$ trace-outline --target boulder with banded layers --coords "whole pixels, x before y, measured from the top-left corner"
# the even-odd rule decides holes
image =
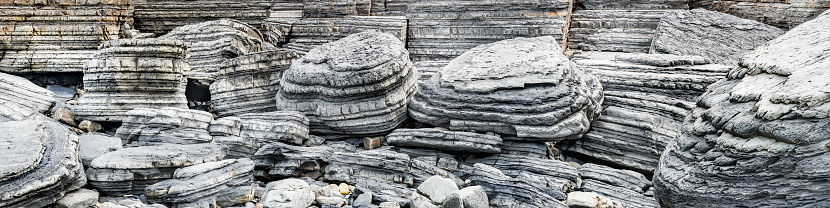
[[[279,81],[284,71],[290,66],[292,62],[302,56],[293,50],[279,49],[267,51],[245,54],[235,58],[224,61],[219,71],[215,81],[210,85],[211,99],[213,105],[216,112],[219,116],[241,115],[247,113],[259,113],[272,111],[276,111],[275,98],[279,85]]]

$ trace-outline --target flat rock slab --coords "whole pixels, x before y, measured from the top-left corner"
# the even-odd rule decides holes
[[[212,141],[212,137],[208,131],[208,127],[215,117],[212,114],[204,111],[179,108],[165,108],[159,109],[137,108],[127,112],[120,127],[116,131],[115,136],[121,138],[124,143],[136,142],[140,145],[145,146],[169,144],[188,144],[207,143]]]
[[[145,188],[144,192],[148,200],[158,203],[193,203],[205,200],[215,200],[224,198],[220,194],[226,191],[246,192],[252,196],[252,190],[254,162],[246,158],[244,159],[231,159],[214,162],[205,163],[181,168],[175,171],[173,179],[166,180],[152,185]]]
[[[387,141],[390,145],[396,146],[421,148],[445,151],[453,152],[482,153],[497,153],[501,152],[501,148],[502,140],[500,136],[492,134],[482,134],[470,132],[451,131],[447,131],[435,129],[397,129],[385,137]]]

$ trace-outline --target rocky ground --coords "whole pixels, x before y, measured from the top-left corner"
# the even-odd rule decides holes
[[[157,207],[356,208],[502,208],[753,207],[830,207],[828,154],[830,103],[830,11],[830,1],[692,1],[670,0],[630,1],[582,0],[503,1],[349,0],[131,1],[47,0],[43,1],[0,1],[0,151],[0,191],[0,207],[119,208]]]

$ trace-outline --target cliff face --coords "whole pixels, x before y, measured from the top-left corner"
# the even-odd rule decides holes
[[[770,1],[754,0],[697,0],[690,3],[694,7],[700,7],[733,15],[743,18],[749,19],[784,28],[792,28],[800,24],[815,18],[823,12],[830,9],[830,1],[826,0],[774,0]]]

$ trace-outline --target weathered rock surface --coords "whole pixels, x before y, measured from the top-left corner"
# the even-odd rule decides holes
[[[403,17],[361,16],[350,16],[343,18],[302,18],[298,17],[290,18],[270,18],[263,21],[263,34],[267,40],[282,47],[307,52],[315,47],[344,38],[350,35],[366,31],[373,30],[391,34],[396,37],[402,42],[406,43],[407,31],[407,19]]]
[[[69,0],[67,1],[5,1],[0,4],[0,10],[4,11],[0,16],[0,47],[3,51],[0,55],[0,71],[8,73],[55,72],[81,72],[85,63],[93,58],[96,49],[102,42],[117,39],[124,30],[130,30],[129,26],[132,22],[131,1],[126,0],[118,1],[99,1]]]
[[[77,155],[78,147],[78,137],[60,124],[53,121],[15,121],[0,123],[0,149],[3,149],[3,154],[0,154],[0,191],[0,207],[44,207],[57,201],[68,192],[82,187],[86,182],[83,167]]]
[[[196,110],[177,108],[166,108],[158,109],[139,108],[128,111],[122,121],[122,125],[117,130],[115,136],[121,138],[124,144],[135,142],[142,146],[170,144],[186,144],[209,143],[213,139],[208,131],[208,127],[213,119],[213,115],[207,112]]]
[[[607,184],[624,188],[640,193],[644,193],[653,184],[645,176],[634,171],[610,168],[610,167],[602,165],[590,163],[580,165],[578,169],[579,174],[582,179],[590,179],[599,181]]]
[[[385,181],[405,185],[404,187],[412,186],[415,182],[414,176],[410,172],[410,164],[411,160],[407,154],[393,152],[388,150],[379,149],[364,151],[357,153],[334,152],[330,160],[330,164],[325,167],[325,172],[324,179],[330,181],[340,181],[352,184],[358,184],[359,182],[380,181]],[[366,187],[371,189],[373,187]]]
[[[404,147],[411,147],[447,151],[454,153],[497,153],[501,152],[501,148],[502,140],[500,136],[491,134],[481,134],[469,132],[449,131],[434,129],[397,129],[385,137],[389,145]]]
[[[517,178],[527,176],[532,177],[534,181],[539,181],[540,186],[556,190],[558,192],[565,193],[576,189],[581,186],[582,181],[576,168],[565,162],[557,160],[533,158],[525,156],[506,154],[502,154],[485,157],[469,159],[465,162],[471,164],[483,164],[500,170],[500,172],[510,177]],[[565,198],[564,194],[559,195],[550,195],[559,198]]]
[[[214,201],[218,198],[221,198],[225,191],[232,190],[240,193],[236,195],[249,195],[249,197],[245,197],[241,200],[248,200],[253,198],[252,194],[252,190],[254,162],[249,159],[231,159],[214,162],[204,163],[178,169],[174,172],[173,179],[166,180],[149,186],[144,189],[144,193],[148,200],[157,203],[174,203],[178,204],[198,202],[210,198]],[[246,201],[237,201],[238,204]]]
[[[562,53],[560,47],[551,36],[537,38],[520,38],[502,41],[477,47],[452,61],[442,72],[423,84],[410,103],[410,115],[418,121],[455,130],[489,132],[518,136],[528,140],[547,141],[558,141],[577,138],[589,130],[590,124],[600,113],[600,105],[603,99],[601,87],[595,77],[586,74],[567,59]]]
[[[439,203],[439,204],[444,202],[446,198],[451,193],[459,190],[456,184],[451,179],[443,178],[439,176],[432,176],[419,185],[417,189],[419,193],[423,194],[428,197],[433,201]]]
[[[751,19],[784,28],[792,28],[800,24],[815,18],[830,8],[830,1],[824,0],[803,0],[781,1],[754,1],[732,0],[691,0],[690,5],[697,7],[701,7],[734,15],[742,18]]]
[[[210,85],[211,96],[211,100],[215,110],[219,116],[239,115],[246,113],[259,113],[272,111],[276,111],[275,101],[275,97],[279,87],[279,81],[284,71],[289,67],[293,60],[299,59],[300,54],[292,50],[278,49],[261,52],[245,54],[233,59],[229,59],[223,62],[216,78],[215,82]]]
[[[93,59],[84,67],[84,89],[88,92],[78,99],[78,105],[74,108],[76,119],[81,120],[119,122],[123,119],[127,111],[137,108],[157,108],[170,107],[187,108],[187,103],[184,92],[186,85],[186,81],[183,76],[183,72],[188,71],[189,67],[185,60],[187,56],[187,45],[182,41],[166,39],[123,39],[106,42],[101,46]]]
[[[598,194],[590,192],[572,192],[568,193],[568,197],[566,203],[569,208],[586,208],[607,207],[615,207],[613,201],[610,200]]]
[[[732,66],[737,65],[740,57],[759,46],[783,34],[785,30],[751,20],[742,19],[728,14],[700,9],[693,10],[676,10],[666,12],[662,18],[655,34],[650,53],[661,53],[691,56],[701,56],[710,60],[714,63]]]
[[[390,34],[371,31],[352,35],[337,41],[325,44],[312,50],[302,58],[294,62],[290,68],[284,72],[276,98],[278,110],[297,110],[305,113],[312,122],[311,131],[317,133],[366,134],[377,134],[387,132],[400,125],[407,117],[407,105],[409,98],[416,89],[417,72],[413,67],[403,43]]]
[[[325,167],[329,162],[334,152],[332,148],[327,146],[303,147],[289,145],[279,142],[275,142],[270,144],[265,145],[256,152],[252,157],[258,169],[266,170],[260,175],[276,177],[300,177],[319,178],[323,173]]]
[[[4,73],[0,73],[0,101],[16,103],[23,107],[29,108],[33,111],[40,113],[46,113],[56,102],[55,94],[47,89],[38,86],[24,78]]]
[[[661,207],[658,203],[657,199],[629,189],[622,187],[612,185],[592,179],[584,179],[581,190],[585,192],[594,192],[611,200],[622,205],[622,207],[635,207],[654,208]]]
[[[237,20],[225,19],[210,21],[187,25],[179,27],[160,37],[161,38],[181,40],[188,44],[187,53],[189,57],[186,62],[191,66],[190,70],[184,70],[185,74],[188,79],[197,80],[196,84],[202,85],[206,88],[214,81],[222,65],[222,62],[228,59],[235,58],[241,55],[273,49],[276,47],[264,41],[261,34],[256,28]]]
[[[584,156],[643,173],[651,174],[657,166],[660,154],[668,143],[675,139],[681,126],[682,120],[694,105],[693,100],[704,91],[708,85],[724,77],[730,66],[709,64],[705,58],[697,56],[682,56],[663,54],[588,53],[574,57],[574,62],[584,68],[588,73],[598,77],[603,86],[605,99],[602,115],[592,124],[591,129],[582,139],[557,143],[558,148],[573,156]]]
[[[569,30],[569,49],[588,51],[603,51],[624,52],[645,53],[649,52],[654,35],[663,15],[667,11],[663,10],[629,10],[575,10],[572,16],[571,28]],[[601,1],[614,3],[618,1]]]
[[[4,101],[0,100],[0,122],[16,121],[31,120],[44,121],[49,120],[51,121],[54,120],[42,114],[29,107],[24,106],[12,101]]]
[[[605,0],[579,0],[578,3],[586,9],[591,10],[666,10],[670,9],[675,10],[689,9],[689,0],[615,0],[611,1]]]
[[[158,146],[146,146],[129,148],[107,153],[93,160],[91,166],[87,169],[86,173],[89,180],[88,184],[104,194],[110,195],[139,194],[144,193],[144,188],[153,184],[169,179],[174,178],[176,169],[197,164],[219,161],[226,155],[227,149],[223,145],[210,143],[189,145],[169,144]]]
[[[94,159],[106,153],[123,149],[122,148],[122,141],[120,138],[107,136],[103,135],[80,135],[78,145],[79,146],[78,155],[83,163],[84,167],[89,167]]]
[[[312,191],[310,186],[304,181],[297,179],[286,179],[269,183],[266,187],[266,192],[260,202],[267,208],[297,208],[308,207],[315,201],[315,195]]]
[[[565,194],[554,188],[545,187],[536,180],[530,179],[528,174],[524,174],[516,178],[505,175],[497,169],[483,164],[475,164],[471,171],[471,175],[467,180],[471,181],[471,185],[478,185],[484,188],[491,202],[491,206],[502,207],[512,207],[517,206],[542,208],[543,207],[567,207],[561,200],[565,199]],[[561,196],[561,199],[556,198],[550,194]]]
[[[198,0],[185,2],[173,0],[142,0],[140,1],[134,1],[135,11],[134,15],[136,29],[146,32],[161,34],[167,33],[177,27],[197,23],[222,19],[227,18],[239,20],[257,27],[262,20],[268,18],[274,11],[291,10],[299,10],[303,8],[303,0],[242,0],[232,1]]]
[[[309,119],[300,112],[294,111],[276,111],[264,113],[253,113],[240,115],[241,122],[240,137],[255,138],[259,144],[263,145],[276,142],[283,142],[298,145],[308,144],[310,142],[309,135]]]
[[[728,78],[711,85],[686,119],[679,139],[666,148],[654,177],[655,195],[666,206],[684,207],[753,205],[760,207],[812,207],[830,203],[828,163],[824,162],[830,158],[830,154],[825,146],[828,136],[826,126],[830,123],[826,90],[830,85],[826,71],[830,63],[830,32],[830,12],[826,12],[814,20],[801,24],[775,40],[769,42],[744,56],[739,66],[730,71]]]

